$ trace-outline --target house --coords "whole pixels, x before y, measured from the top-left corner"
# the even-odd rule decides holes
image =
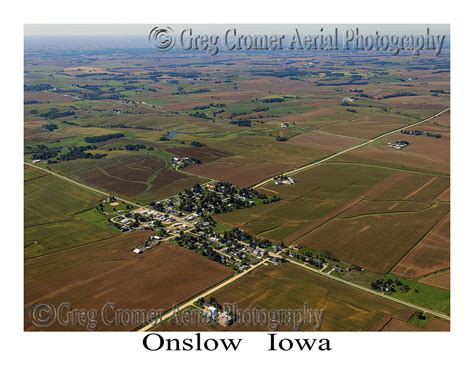
[[[138,254],[142,254],[143,252],[143,250],[139,248],[135,248],[131,251],[134,253],[138,255]]]
[[[205,305],[204,308],[203,315],[208,321],[213,320],[217,317],[218,313],[217,309],[215,306],[211,305]]]
[[[350,97],[344,97],[342,100],[342,102],[346,102],[345,103],[349,102],[353,102],[357,99]]]

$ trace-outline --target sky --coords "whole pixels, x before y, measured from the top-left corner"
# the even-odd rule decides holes
[[[409,24],[391,24],[379,25],[375,24],[331,25],[318,24],[310,25],[303,25],[289,24],[285,25],[267,24],[256,25],[244,24],[228,24],[224,25],[218,24],[207,25],[197,24],[188,24],[184,25],[172,24],[161,24],[158,26],[169,26],[175,31],[180,31],[187,28],[192,27],[194,33],[206,33],[221,34],[231,27],[237,27],[239,33],[281,34],[293,32],[296,25],[300,31],[313,34],[320,33],[321,26],[327,34],[334,30],[335,27],[342,31],[346,29],[359,27],[360,31],[366,33],[373,33],[377,32],[385,34],[426,34],[426,26],[430,26],[430,34],[442,34],[449,35],[449,25],[445,24],[434,24],[430,25],[422,24],[417,25]],[[83,36],[147,36],[150,30],[157,25],[145,24],[25,24],[25,36],[29,37],[40,36],[59,37],[74,36],[78,37]]]

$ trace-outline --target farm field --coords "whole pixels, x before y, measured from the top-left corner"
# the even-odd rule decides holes
[[[379,113],[366,113],[355,119],[327,126],[323,128],[324,131],[332,134],[353,137],[367,139],[374,138],[389,131],[394,130],[410,123],[413,119],[405,117],[386,115]]]
[[[297,239],[309,230],[313,229],[341,212],[352,203],[360,199],[366,191],[370,190],[370,185],[384,178],[387,174],[384,169],[368,167],[352,167],[348,165],[334,167],[327,165],[321,165],[295,175],[296,185],[292,186],[278,186],[272,183],[260,188],[262,192],[282,198],[284,202],[281,206],[275,206],[275,210],[256,217],[251,217],[245,222],[241,222],[238,226],[251,233],[255,233],[263,238],[270,238],[278,242],[282,240],[289,243]],[[232,219],[237,216],[230,214],[219,216],[219,220],[225,223],[228,218],[232,224]],[[242,215],[246,212],[250,215],[254,210],[237,211]],[[269,236],[271,232],[275,236]]]
[[[449,331],[450,329],[449,323],[443,320],[439,319],[432,319],[427,322],[427,326],[423,327],[419,327],[409,323],[395,319],[390,319],[390,321],[383,327],[382,331],[387,332],[412,331],[416,332],[423,331]]]
[[[300,239],[296,241],[305,246],[332,251],[338,258],[346,262],[352,263],[378,273],[385,273],[391,270],[410,250],[448,211],[448,207],[440,204],[434,204],[428,209],[416,212],[404,212],[393,214],[380,214],[348,218],[334,219]]]
[[[24,242],[26,259],[37,256],[50,253],[70,247],[111,237],[119,233],[111,228],[84,221],[76,215],[83,211],[96,207],[103,196],[99,196],[93,193],[35,169],[25,167],[25,196],[24,200],[25,210],[25,223]]]
[[[451,267],[450,266],[450,248],[449,244],[450,228],[450,220],[449,215],[446,215],[398,264],[393,271],[399,275],[412,278],[422,276]]]
[[[223,181],[227,181],[237,185],[246,187],[255,184],[264,179],[282,172],[286,171],[290,166],[282,164],[267,162],[261,160],[239,157],[234,157],[230,158],[224,158],[214,162],[202,165],[195,166],[187,170],[187,172],[208,177],[217,179]]]
[[[303,269],[292,264],[288,263],[277,266],[260,267],[245,277],[212,294],[220,304],[234,304],[235,308],[241,311],[254,309],[265,310],[302,310],[305,303],[313,310],[323,310],[324,314],[320,330],[327,331],[356,331],[379,330],[389,319],[393,318],[402,322],[406,322],[414,315],[414,310],[404,306],[347,286]],[[247,325],[244,321],[240,326],[237,322],[224,330],[239,330],[292,330],[293,326],[282,323],[269,324],[259,321],[257,325]],[[178,325],[170,322],[156,327],[157,330],[210,330],[217,330],[212,326],[202,325],[198,327],[186,325]],[[298,325],[299,330],[312,330],[315,324]]]
[[[131,254],[131,250],[145,239],[149,232],[138,232],[121,235],[110,239],[70,249],[57,254],[30,259],[25,264],[25,310],[35,302],[46,302],[57,306],[64,302],[70,302],[75,308],[88,309],[100,309],[109,302],[114,303],[118,309],[131,309],[166,310],[186,299],[231,275],[231,270],[185,249],[169,243],[164,243],[140,256]],[[140,325],[136,323],[117,325],[107,325],[100,319],[96,330],[131,330]],[[83,325],[65,327],[54,323],[49,330],[87,330]],[[34,330],[35,326],[27,322],[25,330]]]
[[[450,135],[449,128],[441,128],[435,124],[437,119],[406,129],[407,131],[416,130],[422,130],[440,135],[440,138],[427,137],[404,134],[399,133],[384,137],[373,144],[367,145],[359,149],[348,152],[336,158],[335,161],[340,162],[349,162],[384,165],[399,168],[421,172],[439,174],[448,176],[450,171]],[[410,144],[402,150],[396,150],[389,147],[388,144],[397,140],[402,140],[406,141]]]
[[[421,279],[420,282],[447,290],[451,289],[450,288],[450,272],[448,271],[444,271],[444,272],[427,276]]]

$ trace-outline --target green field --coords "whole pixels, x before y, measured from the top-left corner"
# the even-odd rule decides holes
[[[94,212],[95,207],[103,197],[48,174],[42,175],[34,175],[40,171],[25,166],[25,231],[24,236],[25,258],[29,258],[50,253],[71,247],[111,237],[119,232],[106,225],[106,219],[89,219],[79,216],[91,208]]]

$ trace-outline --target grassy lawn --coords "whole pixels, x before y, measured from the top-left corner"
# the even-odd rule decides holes
[[[396,298],[434,310],[450,315],[450,291],[443,289],[434,287],[409,279],[401,279],[403,283],[407,284],[411,289],[406,293],[396,292],[391,295]],[[384,277],[394,279],[398,277],[392,274],[388,274]]]
[[[419,318],[417,313],[416,313],[409,319],[408,323],[420,328],[425,328],[428,324],[429,321],[433,318],[432,316],[427,314],[425,315],[425,319],[421,319]]]
[[[344,279],[366,287],[371,288],[370,284],[378,279],[400,279],[402,283],[407,285],[411,288],[408,292],[404,293],[398,290],[390,295],[395,298],[430,309],[444,313],[449,315],[450,311],[450,291],[444,289],[438,288],[424,284],[412,279],[407,279],[399,277],[393,274],[379,275],[366,270],[361,272],[356,271],[348,272],[344,272],[336,275]]]
[[[95,208],[77,214],[76,217],[84,221],[94,224],[103,229],[106,229],[118,234],[120,233],[118,229],[111,224],[108,220],[108,217]]]
[[[231,230],[232,228],[225,224],[214,220],[216,224],[215,224],[214,228],[213,228],[215,232],[222,234],[227,231]]]

